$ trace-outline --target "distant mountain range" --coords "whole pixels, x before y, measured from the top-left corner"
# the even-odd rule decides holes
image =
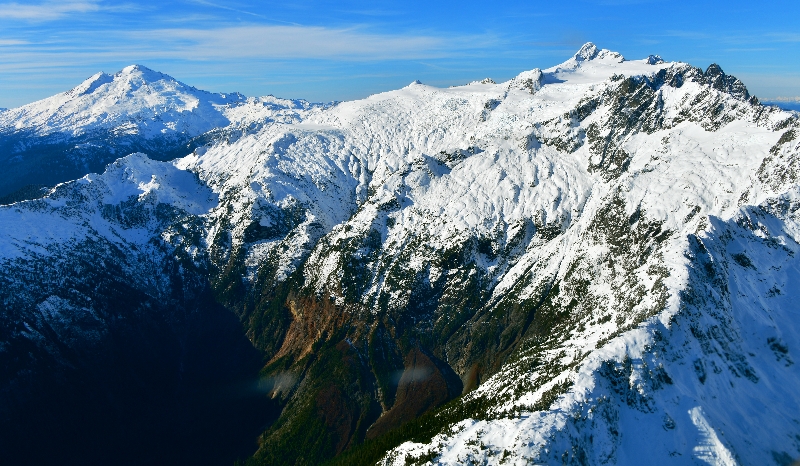
[[[776,106],[782,109],[792,111],[800,111],[800,101],[779,100],[781,101],[762,101],[766,105],[771,105]]]
[[[791,464],[800,454],[800,365],[795,364],[800,332],[796,290],[800,289],[800,124],[797,113],[759,102],[740,81],[713,64],[706,70],[652,56],[635,61],[588,43],[564,63],[546,70],[532,69],[500,84],[488,79],[444,89],[418,83],[357,101],[326,104],[203,92],[139,65],[113,75],[97,74],[68,92],[0,114],[0,163],[6,171],[0,189],[0,357],[0,461],[11,464],[232,464],[237,458],[248,464],[581,464]]]
[[[77,178],[91,172],[101,172],[105,166],[120,157],[136,151],[145,151],[163,160],[170,160],[190,153],[194,148],[207,142],[209,131],[221,128],[239,129],[277,119],[285,122],[291,120],[294,110],[311,108],[310,103],[271,98],[248,99],[240,94],[214,94],[188,86],[168,76],[139,65],[132,65],[113,75],[98,73],[69,91],[17,108],[0,112],[0,161],[8,174],[0,182],[0,196],[25,197],[25,189],[48,187]]]

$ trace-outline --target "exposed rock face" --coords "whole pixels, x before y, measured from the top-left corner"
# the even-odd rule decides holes
[[[406,356],[404,363],[405,368],[397,384],[394,406],[371,426],[367,433],[367,438],[375,438],[416,418],[430,409],[436,407],[461,394],[462,386],[461,381],[448,365],[425,353],[417,347]]]
[[[758,463],[760,457],[780,461],[800,455],[796,415],[800,401],[784,387],[800,386],[792,349],[800,344],[793,293],[799,283],[797,207],[797,115],[757,103],[740,82],[714,66],[704,71],[655,57],[634,61],[590,44],[557,68],[525,72],[506,83],[481,82],[443,90],[420,84],[354,102],[298,110],[284,120],[267,118],[243,131],[229,127],[207,134],[208,146],[167,164],[132,155],[112,164],[104,173],[62,185],[41,199],[0,207],[0,258],[4,271],[4,357],[17,361],[7,380],[15,380],[69,348],[88,348],[87,355],[109,347],[118,321],[139,339],[150,328],[168,329],[164,344],[184,345],[215,304],[234,314],[262,358],[256,397],[281,409],[276,417],[267,408],[255,418],[263,429],[252,463],[315,464],[338,455],[349,463],[498,464],[502,462],[588,464],[687,461]],[[770,424],[780,435],[754,434],[752,426]],[[58,286],[74,267],[65,291]],[[97,287],[107,275],[114,286]],[[54,357],[53,366],[73,364]],[[636,443],[639,433],[653,442]]]

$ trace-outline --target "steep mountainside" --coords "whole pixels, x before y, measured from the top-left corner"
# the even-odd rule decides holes
[[[229,443],[220,458],[253,453],[253,464],[315,464],[337,456],[341,464],[767,464],[786,465],[800,456],[800,369],[793,363],[800,336],[796,290],[800,282],[800,202],[798,114],[759,104],[740,81],[713,64],[705,71],[655,56],[632,61],[589,43],[557,68],[527,71],[504,84],[486,80],[443,90],[415,82],[402,89],[328,107],[286,102],[285,118],[263,115],[207,133],[197,151],[171,162],[157,162],[140,153],[121,158],[100,174],[57,186],[42,199],[0,207],[0,253],[2,289],[2,393],[0,411],[8,419],[22,419],[42,395],[28,393],[45,382],[57,387],[84,383],[111,398],[124,395],[130,377],[158,395],[158,384],[173,377],[170,394],[217,380],[249,387],[247,396],[202,398],[178,417],[213,407],[229,422],[251,412],[241,431],[244,446]],[[172,358],[156,376],[136,369],[122,377],[118,362],[152,361],[150,338]],[[250,344],[243,345],[230,323],[216,324],[235,314]],[[124,346],[106,365],[93,363],[96,354]],[[257,449],[247,450],[247,433],[261,428]],[[18,437],[43,432],[35,420],[19,430]],[[212,447],[180,438],[182,451]],[[74,394],[45,396],[54,407]],[[8,442],[23,456],[34,447]],[[164,413],[155,413],[135,421],[145,425]],[[215,335],[215,351],[202,343]],[[96,426],[120,421],[98,417]],[[82,462],[107,460],[84,455]],[[66,425],[74,412],[60,415]]]
[[[113,75],[99,72],[69,91],[21,107],[0,112],[0,161],[8,174],[0,183],[0,197],[12,194],[5,203],[22,198],[41,197],[41,188],[80,177],[90,172],[102,171],[104,166],[122,156],[140,150],[165,160],[185,155],[208,141],[203,135],[212,130],[224,127],[237,128],[241,131],[271,120],[291,122],[301,113],[313,107],[308,103],[267,97],[258,99],[246,98],[240,94],[214,94],[190,87],[169,76],[138,65],[132,65]]]
[[[195,266],[187,252],[181,253],[160,239],[172,227],[188,233],[201,231],[202,221],[197,217],[215,205],[216,196],[191,174],[137,153],[111,164],[102,176],[90,175],[78,181],[60,185],[44,198],[0,208],[3,226],[0,331],[0,455],[4,464],[144,464],[167,462],[203,464],[229,464],[235,458],[253,453],[252,440],[274,409],[257,389],[257,374],[262,358],[243,336],[237,319],[213,301],[206,271]]]

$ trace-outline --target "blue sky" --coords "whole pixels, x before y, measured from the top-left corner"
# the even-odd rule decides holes
[[[0,2],[0,107],[14,107],[64,91],[100,70],[112,73],[132,63],[142,64],[202,89],[221,92],[238,91],[248,95],[273,95],[319,101],[348,100],[403,86],[416,79],[431,85],[447,86],[489,77],[499,82],[528,69],[549,67],[568,59],[586,40],[634,59],[653,54],[703,67],[715,61],[727,72],[741,78],[761,100],[800,96],[800,2],[779,0],[763,2],[733,0],[682,2],[634,0],[510,1],[357,1],[261,2],[211,0],[148,1],[81,0]]]

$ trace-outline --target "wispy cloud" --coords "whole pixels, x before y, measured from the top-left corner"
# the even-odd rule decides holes
[[[314,26],[258,25],[203,27],[164,27],[156,29],[122,30],[82,30],[41,37],[30,35],[0,48],[0,98],[4,107],[19,105],[62,91],[98,71],[114,72],[129,64],[140,63],[169,74],[204,89],[226,91],[233,89],[253,95],[275,93],[325,101],[356,98],[395,87],[416,78],[425,79],[426,72],[418,61],[434,62],[468,60],[490,53],[505,39],[489,34],[468,35],[421,33],[386,33],[365,27],[337,28]],[[379,78],[363,77],[364,71],[387,75]],[[36,85],[50,83],[50,92],[39,90]],[[467,79],[458,78],[464,82],[479,78],[466,71]]]
[[[196,4],[215,8],[229,11],[259,18],[264,20],[286,24],[295,25],[300,25],[297,23],[291,22],[275,19],[262,14],[257,13],[241,9],[234,8],[205,0],[189,0],[193,3]]]
[[[399,10],[372,9],[371,9],[361,9],[357,10],[338,10],[339,12],[351,14],[364,16],[379,17],[383,17],[398,16],[403,14],[403,12]]]
[[[774,39],[775,41],[780,42],[800,42],[800,33],[776,33],[770,34]]]
[[[623,6],[644,4],[660,2],[663,0],[600,0],[595,3],[607,6]]]
[[[357,61],[425,59],[457,56],[497,46],[499,39],[489,35],[449,36],[445,37],[421,34],[384,34],[367,31],[361,28],[330,28],[313,26],[263,25],[246,25],[214,28],[168,28],[132,31],[93,31],[85,33],[64,34],[57,40],[51,39],[45,42],[0,41],[0,59],[0,68],[5,70],[29,63],[32,67],[67,61],[82,63],[124,60],[134,62],[162,60],[212,62],[242,62],[250,59],[261,60],[288,60],[321,59]]]
[[[737,44],[742,45],[741,50],[752,49],[752,44],[775,44],[800,42],[800,34],[789,32],[774,32],[730,31],[723,33],[715,33],[713,34],[706,32],[686,30],[669,30],[662,34],[663,37],[685,39],[721,44]]]
[[[772,51],[776,50],[775,48],[765,47],[744,47],[742,48],[728,48],[723,50],[726,52],[759,52]]]
[[[666,37],[671,37],[684,39],[701,40],[708,39],[713,37],[709,33],[687,30],[667,30],[662,34]]]
[[[10,3],[0,3],[0,18],[33,21],[50,21],[62,18],[69,15],[84,13],[95,12],[101,9],[99,2],[93,1],[65,1],[63,2],[47,2],[36,4],[22,4],[14,2]]]
[[[476,42],[458,38],[445,39],[440,37],[421,35],[393,35],[370,33],[355,28],[339,29],[311,26],[274,26],[255,25],[211,29],[165,29],[131,34],[138,40],[144,40],[148,37],[157,37],[158,41],[170,43],[176,54],[201,59],[260,58],[274,59],[297,58],[389,59],[421,58],[439,54],[448,49],[461,48],[468,43],[475,47]]]
[[[456,10],[432,4],[423,11],[408,2],[377,6],[325,1],[256,3],[239,0],[182,0],[178,2],[143,0],[0,0],[0,96],[3,106],[33,100],[19,95],[41,83],[52,83],[53,94],[99,70],[113,72],[130,63],[141,63],[205,88],[260,93],[261,89],[309,98],[331,98],[377,91],[418,78],[425,82],[440,81],[447,84],[466,82],[489,75],[496,79],[536,66],[545,67],[562,61],[589,39],[633,58],[656,52],[668,57],[700,65],[716,61],[738,76],[745,71],[765,73],[751,81],[763,84],[757,95],[799,95],[798,80],[768,81],[766,74],[797,73],[796,46],[800,39],[791,22],[757,22],[731,14],[711,17],[700,27],[693,18],[673,11],[666,22],[641,20],[661,16],[643,15],[649,2],[657,14],[663,13],[664,0],[584,0],[578,15],[573,5],[557,6],[558,2],[507,5],[488,9],[467,2]],[[301,85],[296,83],[327,81],[327,85]],[[374,74],[380,78],[353,78],[365,74]]]
[[[800,103],[800,96],[779,96],[771,99],[770,100],[770,101],[777,102],[785,102]]]

